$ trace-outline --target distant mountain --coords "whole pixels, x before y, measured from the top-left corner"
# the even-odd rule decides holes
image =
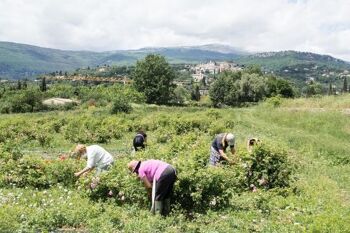
[[[241,55],[248,55],[249,53],[241,49],[232,47],[232,46],[220,44],[206,44],[208,45],[192,46],[184,46],[176,47],[156,48],[158,47],[152,48],[153,47],[139,49],[139,51],[153,51],[172,50],[179,50],[177,49],[186,50],[196,50],[208,52],[208,51],[216,53],[228,54]]]
[[[276,74],[292,81],[296,84],[301,87],[305,85],[305,81],[314,80],[325,84],[330,82],[334,84],[341,85],[343,75],[347,75],[350,71],[350,63],[327,55],[322,55],[308,52],[286,51],[282,51],[280,52],[268,52],[255,54],[246,56],[242,56],[234,60],[236,62],[242,65],[260,65],[264,72]]]
[[[112,65],[114,64],[118,65],[135,64],[137,60],[141,59],[150,53],[155,53],[163,55],[172,63],[193,63],[204,62],[210,60],[231,60],[247,53],[228,46],[213,44],[213,45],[160,48],[146,48],[135,50],[112,51],[104,52],[78,51],[69,51],[45,48],[22,44],[7,42],[0,42],[0,78],[13,78],[15,79],[35,76],[39,74],[61,70],[64,71],[70,71],[81,67],[94,66],[106,64]]]
[[[236,60],[237,62],[248,65],[257,64],[263,67],[268,70],[278,70],[287,66],[293,66],[301,64],[312,64],[320,66],[327,65],[325,66],[330,66],[334,68],[345,69],[349,69],[350,65],[348,62],[332,57],[328,55],[322,55],[308,52],[288,51],[283,51],[279,52],[270,52],[258,53],[251,55],[243,56]]]
[[[109,65],[130,65],[143,58],[148,54],[155,53],[165,56],[170,63],[196,63],[205,62],[210,60],[219,61],[233,61],[239,64],[246,65],[256,64],[261,66],[264,71],[274,73],[283,76],[292,80],[296,80],[301,83],[308,79],[317,77],[326,83],[327,79],[333,78],[344,70],[350,70],[350,63],[329,56],[306,52],[289,51],[249,54],[242,50],[226,45],[216,44],[212,44],[197,46],[165,47],[161,48],[155,47],[151,47],[134,50],[125,50],[101,52],[81,51],[70,51],[46,48],[29,45],[7,42],[0,42],[0,78],[20,79],[26,77],[30,78],[40,74],[56,71],[70,71],[78,68],[108,64]]]

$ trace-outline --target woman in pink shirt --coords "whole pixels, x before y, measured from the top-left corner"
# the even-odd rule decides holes
[[[159,160],[153,160],[139,161],[133,160],[127,165],[130,171],[137,174],[139,178],[143,181],[146,188],[149,194],[152,193],[152,206],[151,211],[154,213],[158,213],[165,216],[170,212],[170,197],[173,191],[174,184],[176,179],[176,171],[174,167],[167,163]]]

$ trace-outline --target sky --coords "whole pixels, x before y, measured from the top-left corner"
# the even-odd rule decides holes
[[[350,61],[350,0],[22,0],[0,0],[0,41],[7,41],[67,50],[83,50],[100,51],[134,49],[149,47],[189,46],[216,43],[223,44],[251,52],[259,52],[289,50],[306,51],[331,55],[345,60]]]

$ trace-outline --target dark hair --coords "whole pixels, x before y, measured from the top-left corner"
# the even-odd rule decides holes
[[[147,135],[144,130],[139,130],[138,129],[137,134],[141,134],[143,137],[147,137]]]
[[[140,162],[139,160],[133,172],[137,174],[139,173],[139,168],[141,164],[141,160]]]
[[[249,141],[249,145],[253,145],[256,144],[256,140],[254,139],[250,139]]]

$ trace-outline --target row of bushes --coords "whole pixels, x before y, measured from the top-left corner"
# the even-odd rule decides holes
[[[293,165],[290,161],[286,152],[280,149],[266,145],[260,145],[251,155],[244,152],[237,153],[240,160],[234,165],[229,165],[219,168],[207,167],[205,162],[208,158],[208,154],[203,151],[192,156],[187,154],[187,159],[180,152],[178,157],[170,154],[162,159],[174,165],[178,172],[178,179],[175,186],[174,204],[188,211],[204,211],[208,209],[220,209],[228,206],[230,198],[235,194],[250,190],[251,185],[265,189],[289,187],[292,181]],[[93,200],[106,199],[109,191],[113,191],[115,201],[119,204],[127,203],[138,204],[146,208],[148,202],[143,187],[136,178],[127,171],[126,165],[130,158],[118,158],[114,166],[109,172],[102,174],[100,184],[92,191],[85,189],[91,183],[91,177],[81,178],[79,183],[73,174],[83,167],[83,163],[71,159],[59,160],[46,160],[39,157],[27,157],[17,158],[9,156],[12,152],[2,146],[0,152],[0,187],[29,187],[45,189],[58,184],[70,187],[78,184]],[[141,160],[147,153],[141,153],[137,156]],[[262,178],[266,179],[268,183],[260,184]]]
[[[83,113],[77,116],[64,118],[52,116],[29,121],[21,117],[5,119],[0,123],[0,142],[11,140],[23,143],[35,141],[42,147],[49,147],[57,134],[61,134],[67,141],[74,143],[107,143],[114,139],[120,139],[125,132],[134,132],[140,129],[148,131],[154,131],[154,135],[157,139],[157,142],[165,142],[173,135],[180,135],[194,131],[198,131],[212,135],[222,132],[226,129],[232,129],[235,125],[235,120],[225,120],[221,119],[219,114],[213,110],[209,110],[203,114],[204,119],[201,119],[194,114],[186,116],[177,115],[176,117],[159,114],[156,118],[152,115],[142,117],[137,113],[128,117],[130,119],[125,119],[122,115],[103,117],[97,114]]]

